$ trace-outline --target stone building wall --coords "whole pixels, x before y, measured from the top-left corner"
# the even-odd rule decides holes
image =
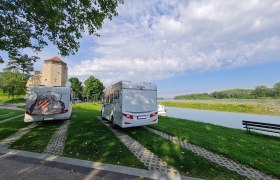
[[[43,85],[48,86],[65,86],[68,79],[68,69],[67,64],[57,57],[53,57],[53,58],[45,60],[43,65],[43,69],[41,74],[40,77],[40,83],[38,84],[39,80],[35,82],[34,78],[39,78],[39,76],[35,74],[35,75],[30,78],[27,84],[27,86]]]

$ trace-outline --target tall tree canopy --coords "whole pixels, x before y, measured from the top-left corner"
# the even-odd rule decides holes
[[[9,56],[20,56],[19,49],[30,48],[36,51],[40,50],[47,45],[49,41],[56,45],[59,50],[61,55],[65,56],[66,55],[73,54],[78,51],[79,45],[79,40],[82,36],[82,33],[86,31],[90,34],[98,35],[97,30],[102,28],[102,24],[106,18],[111,20],[113,16],[117,15],[116,9],[119,3],[123,3],[123,0],[66,0],[48,0],[44,1],[30,0],[1,0],[0,11],[0,50],[8,52]]]
[[[24,74],[30,74],[30,72],[34,71],[34,63],[38,58],[34,56],[29,57],[26,53],[25,55],[16,57],[11,57],[8,62],[7,67],[6,66],[5,70],[16,70],[20,71]]]
[[[97,79],[93,76],[90,76],[89,78],[84,81],[84,85],[85,85],[83,89],[83,94],[91,100],[99,100],[101,97],[102,91],[103,91],[105,87],[104,86],[101,81]]]
[[[24,95],[26,91],[26,85],[27,81],[26,76],[22,74],[17,71],[13,72],[8,71],[1,73],[0,74],[0,89],[4,92],[2,93],[8,94],[8,95],[13,97],[14,98],[15,96]]]
[[[74,77],[72,78],[69,79],[69,80],[71,83],[71,88],[74,93],[74,97],[78,98],[77,97],[82,100],[82,82],[80,82],[78,78]]]

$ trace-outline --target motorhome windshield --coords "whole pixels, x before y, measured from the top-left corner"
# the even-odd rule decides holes
[[[135,113],[155,111],[157,108],[157,94],[155,90],[150,90],[132,89],[123,89],[123,98],[122,96],[123,104],[123,111],[131,112]]]

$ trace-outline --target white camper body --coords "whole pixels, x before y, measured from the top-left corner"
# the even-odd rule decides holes
[[[156,85],[149,83],[134,83],[127,81],[121,81],[107,88],[103,91],[102,100],[102,104],[101,115],[103,119],[107,119],[112,121],[113,126],[117,125],[118,126],[123,128],[153,124],[158,124],[157,95],[157,89]]]
[[[29,89],[29,90],[27,94],[26,101],[26,110],[24,120],[26,122],[42,121],[53,120],[65,120],[70,119],[72,111],[71,96],[71,91],[70,87],[61,87],[39,86],[34,86]]]

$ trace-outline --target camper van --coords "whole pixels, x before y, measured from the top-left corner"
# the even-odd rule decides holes
[[[32,86],[28,91],[26,98],[26,110],[24,120],[26,122],[42,121],[53,120],[65,120],[70,119],[72,111],[71,98],[71,91],[70,87],[61,87],[39,86]]]
[[[129,81],[121,81],[103,90],[102,101],[101,118],[111,120],[113,127],[119,126],[123,128],[153,124],[158,123],[157,96],[157,89],[156,85],[149,83],[133,83]]]

